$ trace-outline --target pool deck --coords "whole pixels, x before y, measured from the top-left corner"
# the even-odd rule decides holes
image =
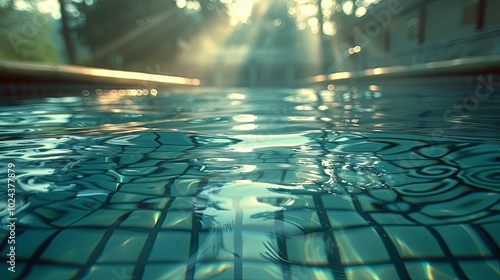
[[[125,85],[144,85],[187,86],[195,86],[200,84],[200,79],[174,76],[127,71],[114,70],[90,67],[77,66],[73,65],[55,65],[4,61],[0,61],[0,82],[9,81],[31,82],[33,81],[73,83],[101,83]]]
[[[349,72],[336,72],[324,75],[319,75],[301,80],[299,84],[318,85],[325,85],[331,83],[339,84],[349,82],[354,80],[357,82],[371,80],[381,81],[381,79],[418,78],[426,78],[440,76],[449,76],[451,75],[458,76],[484,74],[496,74],[500,73],[500,55],[468,57],[442,61],[437,61],[411,65],[404,65],[381,67]]]

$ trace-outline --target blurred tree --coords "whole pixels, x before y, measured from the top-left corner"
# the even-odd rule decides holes
[[[43,14],[15,9],[14,1],[10,0],[4,0],[0,2],[0,39],[0,60],[14,60],[53,63],[62,63],[57,44],[54,41],[54,30],[56,27],[56,22],[47,14]]]
[[[0,15],[2,15],[8,12],[13,9],[14,5],[14,0],[0,0]]]
[[[71,35],[70,31],[68,13],[66,4],[66,0],[59,0],[60,12],[61,15],[62,33],[66,47],[67,52],[69,61],[72,64],[76,64],[76,56],[75,49]]]
[[[138,70],[138,65],[154,65],[160,61],[165,61],[174,56],[178,49],[182,40],[197,30],[204,23],[214,16],[220,16],[215,8],[223,5],[213,0],[196,1],[198,9],[181,9],[177,6],[175,1],[161,0],[105,0],[83,1],[75,1],[70,4],[79,11],[73,19],[73,25],[80,41],[88,47],[92,53],[93,58],[90,64],[102,67]]]

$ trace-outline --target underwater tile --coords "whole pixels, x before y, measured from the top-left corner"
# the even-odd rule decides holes
[[[114,155],[113,157],[107,156],[101,156],[97,157],[87,158],[81,163],[77,165],[83,164],[92,166],[95,165],[104,164],[108,164],[113,163],[111,164],[116,164],[113,159],[116,157]]]
[[[73,211],[69,211],[62,213],[64,214],[58,214],[60,215],[49,220],[52,220],[53,225],[60,227],[66,227],[71,225],[77,221],[95,211],[81,210],[71,210]],[[35,212],[44,216],[44,211],[45,213],[46,208],[40,208],[34,211]]]
[[[286,158],[269,158],[264,161],[267,163],[287,163],[290,161]]]
[[[488,192],[489,193],[481,192],[475,193],[470,193],[460,196],[444,202],[431,204],[427,205],[422,208],[420,212],[426,215],[438,218],[452,216],[458,216],[471,215],[488,209],[497,202],[500,198],[500,194],[496,193]]]
[[[168,176],[157,176],[159,177],[151,176],[145,176],[137,178],[132,178],[134,179],[130,181],[133,183],[155,183],[159,185],[168,185],[173,178],[177,178],[179,176],[174,175],[170,175]]]
[[[305,194],[295,194],[293,200],[292,204],[287,204],[286,208],[287,210],[300,209],[316,209],[314,199],[311,195]]]
[[[434,236],[423,226],[385,226],[384,228],[395,246],[399,254],[403,258],[415,258],[438,257],[445,256],[441,249]]]
[[[163,161],[156,159],[144,159],[140,161],[135,163],[128,166],[128,168],[133,168],[131,169],[139,168],[154,167],[154,166]]]
[[[3,231],[0,231],[0,242],[4,242],[4,239],[6,243],[8,241],[6,241],[9,235],[9,231],[5,230],[1,230]]]
[[[435,165],[439,164],[439,161],[435,160],[428,159],[422,158],[423,159],[419,159],[417,158],[421,156],[415,156],[415,154],[413,153],[407,153],[412,155],[407,157],[401,160],[395,160],[389,159],[389,156],[380,156],[385,160],[390,160],[393,164],[402,168],[405,169],[419,168],[427,166]]]
[[[84,162],[84,165],[78,165],[72,168],[72,170],[73,170],[83,175],[83,174],[87,175],[96,174],[103,174],[107,171],[116,167],[117,165],[116,163],[112,162],[97,164],[95,164]]]
[[[75,183],[74,181],[83,178],[84,175],[78,172],[74,172],[72,169],[72,171],[56,172],[49,174],[45,175],[44,178],[48,181],[56,182],[59,184],[65,184],[63,185]]]
[[[341,151],[351,153],[363,153],[367,152],[374,153],[380,151],[389,146],[389,144],[369,141],[370,142],[364,141],[358,141],[352,144],[350,144],[342,145]]]
[[[323,265],[328,264],[326,249],[325,238],[323,231],[318,233],[312,233],[300,236],[296,236],[286,239],[286,246],[288,258],[291,262],[298,264],[317,265]]]
[[[79,271],[80,267],[73,267],[69,266],[55,265],[36,264],[31,267],[28,273],[23,279],[73,279],[77,272]]]
[[[382,160],[377,163],[377,164],[373,166],[374,170],[381,174],[393,175],[398,174],[406,175],[407,171],[407,170],[397,165],[393,164],[393,162],[388,160]],[[390,177],[386,177],[387,179],[391,179]]]
[[[105,209],[114,210],[121,210],[129,212],[132,211],[137,210],[139,207],[139,203],[114,203],[116,204],[111,204]]]
[[[110,191],[116,191],[118,184],[118,183],[123,182],[122,181],[113,176],[109,175],[109,171],[107,174],[96,174],[85,178],[85,180],[80,180],[79,183],[85,186],[90,189],[102,189]]]
[[[272,170],[268,171],[264,171],[263,170],[262,175],[259,179],[259,182],[265,182],[277,184],[280,184],[281,181],[282,171],[279,171]]]
[[[298,178],[297,174],[298,175],[296,171],[288,170],[282,172],[286,172],[283,182],[283,184],[291,184],[300,183],[304,181],[303,179],[299,178]]]
[[[66,200],[63,202],[66,207],[69,211],[73,211],[74,209],[92,211],[96,210],[102,206],[106,200],[111,194],[101,190],[94,193],[91,192],[87,193],[82,193],[83,197],[77,197],[70,199]]]
[[[1,261],[0,264],[0,278],[3,279],[30,279],[25,277],[24,278],[20,278],[20,276],[24,271],[26,267],[26,263],[17,258],[16,257],[14,271],[8,269],[11,268],[10,264],[5,261]],[[35,279],[37,278],[33,278],[31,279]]]
[[[232,180],[230,176],[229,178],[231,181],[238,180],[249,180],[253,181],[260,182],[259,178],[261,177],[259,173],[257,172],[253,172],[251,173],[240,173],[234,174],[233,178]]]
[[[122,280],[126,280],[137,279],[133,277],[134,265],[132,264],[93,264],[89,269],[82,279],[88,280],[101,279]]]
[[[462,225],[455,225],[439,226],[435,228],[439,233],[447,245],[454,257],[455,256],[479,256],[486,257],[492,255],[486,244],[483,243],[482,238],[478,235],[476,231],[468,225],[460,224]]]
[[[194,201],[193,197],[176,197],[173,202],[170,206],[169,209],[182,210],[190,210],[194,209]]]
[[[195,176],[201,177],[209,175],[208,174],[208,173],[201,171],[195,168],[188,168],[183,175],[192,176],[194,177]],[[179,173],[178,175],[180,175]]]
[[[52,240],[41,256],[40,259],[45,261],[79,265],[83,265],[87,260],[90,255],[103,236],[104,234],[104,230],[87,229],[84,231],[81,229],[64,229]],[[85,243],[85,247],[81,245]],[[63,277],[62,279],[67,279]]]
[[[143,195],[134,193],[129,193],[122,190],[113,194],[110,200],[110,203],[136,203],[141,202],[147,199],[149,199],[156,196],[147,195]]]
[[[31,211],[46,219],[47,220],[55,221],[55,220],[66,217],[70,216],[83,216],[87,214],[92,211],[86,210],[74,210],[75,213],[64,213],[66,209],[65,205],[58,205],[55,203],[51,203],[53,204],[47,204],[39,206]]]
[[[185,154],[181,151],[154,151],[147,154],[147,157],[152,159],[165,160],[175,159]]]
[[[121,165],[127,165],[139,162],[144,158],[144,154],[142,153],[123,153],[118,156],[119,159],[118,162]]]
[[[159,211],[149,210],[135,210],[119,225],[123,226],[138,227],[149,228],[153,228],[155,225],[157,221],[160,216],[160,212]]]
[[[171,199],[172,198],[166,197],[160,197],[156,198],[151,198],[144,201],[138,204],[138,208],[156,209],[160,210],[165,208],[167,204]]]
[[[399,214],[387,213],[383,213],[376,212],[368,214],[375,220],[375,222],[381,225],[406,225],[415,224],[415,223],[405,218],[405,216]]]
[[[488,165],[497,163],[498,144],[483,144],[481,145],[472,145],[468,147],[455,150],[448,154],[447,157],[455,159],[454,162],[462,168],[469,169],[467,168],[476,167],[479,163],[483,163]]]
[[[157,141],[164,145],[190,146],[194,146],[193,142],[192,141],[188,135],[184,133],[174,132],[157,132],[157,133],[160,137]]]
[[[169,210],[163,223],[162,228],[183,229],[184,229],[188,230],[192,228],[192,218],[193,216],[192,211],[182,210]]]
[[[481,225],[488,233],[490,237],[494,240],[497,245],[500,244],[500,234],[498,234],[500,231],[500,223],[493,223],[489,224]]]
[[[290,265],[290,269],[291,275],[293,279],[306,280],[310,280],[314,279],[319,280],[333,280],[335,279],[330,269],[321,267],[313,267],[294,265]]]
[[[119,169],[118,168],[118,173],[123,176],[147,176],[156,171],[160,168],[155,166],[139,167],[135,167],[127,166],[127,167]]]
[[[375,229],[371,227],[358,228],[341,230],[333,230],[333,232],[339,248],[342,263],[346,265],[355,264],[366,264],[372,262],[390,262],[390,258],[384,244]]]
[[[447,222],[446,220],[430,217],[426,215],[419,212],[413,212],[407,215],[418,223],[420,224],[431,225],[438,225],[443,224]]]
[[[327,210],[326,212],[332,228],[339,228],[357,226],[365,226],[369,225],[365,219],[356,211],[334,210]]]
[[[196,261],[199,262],[208,261],[206,262],[225,261],[232,261],[236,258],[235,254],[234,243],[234,232],[229,230],[221,229],[214,229],[204,232],[200,232],[199,235],[198,248],[196,256]]]
[[[272,159],[285,159],[287,158],[292,154],[288,152],[289,153],[284,152],[284,153],[275,152],[275,150],[271,151],[273,152],[263,151],[261,158],[266,160],[265,162],[273,162],[271,161],[267,161],[267,160]],[[282,150],[281,150],[282,152],[284,151]]]
[[[157,196],[164,195],[166,191],[166,186],[161,184],[156,183],[158,182],[142,183],[137,183],[133,182],[135,183],[130,183],[122,184],[120,187],[119,191],[122,192],[132,193],[146,195],[152,195]]]
[[[189,254],[191,238],[191,232],[175,231],[169,232],[162,232],[158,233],[151,252],[148,259],[150,261],[172,262],[173,261],[186,262],[189,258]]]
[[[315,210],[303,209],[287,209],[283,214],[283,220],[297,226],[301,228],[310,229],[318,229],[323,228],[319,220],[317,212]]]
[[[157,133],[151,132],[142,132],[139,134],[135,134],[128,136],[122,136],[127,138],[122,140],[120,139],[116,139],[119,141],[115,141],[115,139],[114,139],[110,141],[118,142],[117,144],[121,144],[121,145],[126,147],[130,146],[133,147],[137,146],[146,147],[156,147],[160,145],[157,140],[158,140],[158,136]]]
[[[278,250],[278,248],[275,237],[266,233],[262,232],[246,231],[242,231],[242,242],[241,246],[242,250],[242,254],[240,257],[244,260],[255,260],[259,261],[263,260],[262,254],[273,253],[268,251],[272,248],[275,250]],[[235,244],[236,247],[240,244]]]
[[[500,215],[494,213],[496,213],[495,211],[488,216],[485,215],[485,217],[472,221],[473,224],[480,224],[478,225],[490,224],[499,223],[500,221]]]
[[[432,158],[440,158],[450,152],[450,149],[445,146],[447,145],[439,145],[435,144],[429,147],[424,147],[419,149],[419,152],[423,154],[424,156]]]
[[[257,169],[257,170],[264,171],[262,170],[276,169],[272,167],[271,168],[267,168],[269,167],[265,165],[269,164],[267,163],[265,163],[263,159],[256,157],[248,157],[250,158],[246,158],[244,162],[246,164],[254,164],[258,166]],[[273,166],[275,165],[273,163],[269,163],[270,164]]]
[[[112,235],[106,244],[104,248],[97,261],[98,263],[109,262],[123,263],[125,262],[134,263],[137,259],[143,247],[143,246],[149,235],[148,233],[137,232],[117,229],[113,231]]]
[[[106,227],[110,226],[116,222],[117,222],[120,217],[128,213],[130,211],[126,211],[107,209],[102,209],[94,212],[90,215],[84,218],[71,226],[97,226]]]
[[[14,245],[16,249],[15,253],[16,255],[16,259],[23,259],[21,258],[29,259],[40,246],[44,242],[52,235],[57,231],[53,229],[47,230],[30,229],[16,236]],[[4,257],[8,252],[8,248],[11,246],[6,245],[1,253]]]
[[[500,201],[498,202],[489,209],[493,210],[500,211]]]
[[[140,146],[142,145],[137,146],[133,146],[129,145],[130,146],[124,146],[123,148],[124,152],[122,153],[131,154],[142,154],[144,155],[148,154],[153,151],[158,147],[154,146]]]
[[[484,258],[483,260],[473,261],[459,261],[460,266],[468,278],[469,279],[498,279],[500,274],[500,267],[498,259],[492,259],[488,260]]]
[[[159,169],[155,172],[156,173],[151,175],[154,177],[163,177],[173,175],[180,175],[184,173],[189,167],[189,163],[181,163],[177,162],[175,163],[167,162],[163,162],[165,163],[158,164]]]
[[[279,280],[283,279],[282,269],[280,265],[267,262],[255,262],[243,261],[242,266],[242,279],[270,279],[268,280],[274,279]]]
[[[160,153],[175,153],[184,154],[184,150],[192,148],[192,146],[190,145],[161,145],[157,147],[152,151],[153,152],[148,153],[148,156],[153,153],[157,154]]]
[[[52,223],[53,222],[49,220],[43,219],[38,215],[31,213],[27,211],[23,211],[19,213],[16,213],[19,222],[22,223],[23,227],[27,228],[44,229],[52,229],[54,228]],[[5,231],[5,236],[7,236],[8,231]],[[2,239],[0,236],[0,243]]]
[[[98,189],[99,190],[80,190],[77,195],[75,191],[76,196],[65,199],[52,203],[46,201],[46,205],[40,205],[36,208],[49,208],[60,213],[55,215],[56,216],[62,213],[69,212],[76,210],[82,210],[90,212],[97,209],[102,206],[102,205],[108,196],[110,192],[102,190]]]
[[[173,196],[193,196],[198,192],[198,188],[200,181],[199,179],[176,179],[170,187],[170,195]]]
[[[367,199],[365,195],[358,195],[357,200],[359,201],[363,211],[372,213],[375,212],[380,212],[384,213],[388,211],[399,213],[408,211],[412,209],[412,204],[404,201],[397,201],[389,203],[385,203],[382,205],[378,203],[374,203],[372,198],[371,200],[369,196]]]
[[[41,200],[45,200],[45,203],[48,203],[52,201],[61,201],[65,200],[70,199],[76,196],[78,194],[74,191],[52,191],[48,192],[41,192],[36,194],[35,196],[36,198]]]
[[[395,150],[398,148],[402,148],[400,147],[392,147],[392,148],[377,152],[377,156],[378,154],[383,160],[388,161],[407,161],[411,160],[415,161],[428,159],[426,157],[418,154],[411,150],[418,146],[425,144],[424,143],[418,142],[414,142],[409,145],[413,145],[411,146],[407,146],[408,150],[402,150],[398,152]],[[398,144],[402,145],[404,140],[402,140],[398,139]]]
[[[194,276],[194,279],[221,279],[219,280],[228,279],[236,279],[234,275],[234,266],[233,262],[209,262],[207,263],[201,262],[196,264]],[[250,279],[248,278],[242,278],[245,279]]]
[[[180,263],[163,263],[159,264],[149,263],[145,265],[144,272],[142,278],[144,279],[167,280],[182,280],[186,279],[186,275],[187,265],[184,261]]]
[[[338,209],[349,210],[353,210],[355,209],[354,205],[351,200],[347,200],[341,197],[331,194],[326,194],[321,196],[323,203],[325,209]]]
[[[315,173],[303,171],[297,171],[289,170],[286,174],[284,181],[285,184],[290,184],[303,183],[304,181],[309,182],[309,181],[313,182],[318,181],[324,181],[328,180],[326,177]]]
[[[251,209],[252,211],[248,210],[243,212],[242,219],[242,223],[243,229],[250,231],[261,232],[275,232],[276,222],[277,220],[274,219],[274,215],[271,215],[271,217],[262,217],[258,215],[263,213],[257,209]],[[231,212],[225,212],[228,218],[232,219],[233,213]],[[285,223],[293,227],[297,227],[290,223],[279,221],[283,224]]]
[[[372,190],[369,190],[368,193],[371,196],[377,199],[382,202],[392,202],[396,200],[398,194],[392,189],[376,189]]]
[[[429,262],[406,262],[405,265],[411,280],[412,279],[432,279],[453,280],[458,279],[458,276],[454,273],[453,269],[449,263]]]
[[[297,170],[295,176],[301,180],[301,182],[307,181],[312,182],[325,182],[329,180],[329,177],[324,174],[318,173],[315,169],[309,170],[311,169],[302,168],[298,170]]]
[[[357,266],[349,266],[345,267],[345,273],[348,280],[369,279],[400,279],[395,268],[393,264],[387,264],[385,265],[373,265],[367,266],[363,265]]]

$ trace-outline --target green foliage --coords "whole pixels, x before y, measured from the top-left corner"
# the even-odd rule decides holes
[[[7,60],[26,61],[50,63],[61,63],[62,61],[57,46],[51,33],[55,25],[50,15],[32,13],[25,11],[21,11],[10,8],[0,9],[0,60]]]
[[[83,22],[75,29],[80,41],[92,51],[94,59],[93,64],[101,67],[131,69],[141,69],[142,65],[156,64],[160,60],[164,61],[175,56],[178,49],[178,42],[190,36],[207,21],[214,17],[221,16],[219,12],[222,6],[219,2],[208,0],[201,1],[201,10],[196,12],[178,8],[173,0],[94,0],[93,5],[87,5],[84,1],[80,3],[73,2],[80,14],[79,18],[74,18],[75,22],[84,17]],[[220,6],[215,9],[217,2]],[[120,63],[115,60],[122,60]],[[211,10],[206,8],[211,6]]]

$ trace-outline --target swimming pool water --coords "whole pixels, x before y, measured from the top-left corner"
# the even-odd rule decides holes
[[[0,203],[1,279],[242,279],[499,279],[500,187],[500,96],[495,90],[487,95],[474,95],[474,87],[434,87],[358,86],[336,86],[334,90],[293,89],[235,89],[202,88],[195,90],[158,89],[156,96],[143,89],[117,90],[109,88],[77,92],[73,96],[18,100],[0,108],[0,161],[3,169]],[[7,167],[10,162],[15,166],[15,273],[7,270],[10,250]]]

